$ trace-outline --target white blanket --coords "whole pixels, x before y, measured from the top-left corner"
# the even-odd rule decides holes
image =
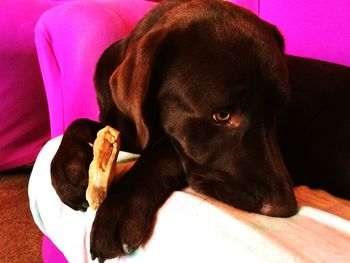
[[[313,190],[306,187],[297,187],[295,191],[300,209],[297,215],[287,219],[275,218],[244,212],[214,200],[194,193],[189,190],[174,193],[159,211],[155,230],[150,240],[145,247],[139,249],[131,255],[107,261],[108,262],[150,262],[155,263],[208,262],[281,262],[285,263],[292,262],[350,262],[350,202],[332,196],[323,191]],[[89,252],[89,233],[95,214],[90,210],[84,213],[72,210],[61,202],[51,185],[50,176],[50,163],[61,141],[61,136],[48,142],[38,156],[31,175],[29,186],[30,205],[34,220],[43,233],[48,236],[63,253],[71,263],[92,262]],[[120,159],[128,158],[128,153],[120,153]]]

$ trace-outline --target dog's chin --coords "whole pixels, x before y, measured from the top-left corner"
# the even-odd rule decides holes
[[[268,200],[258,201],[258,204],[255,206],[250,205],[246,206],[246,203],[242,202],[241,202],[236,206],[239,208],[243,210],[260,214],[267,216],[276,217],[290,217],[295,215],[298,211],[297,203],[294,195],[284,195],[286,196],[276,198],[277,201],[270,201]],[[251,207],[256,207],[252,210]],[[235,206],[234,204],[231,205]]]
[[[216,184],[215,183],[215,187],[212,183],[211,186],[203,187],[200,188],[191,186],[195,191],[209,196],[234,207],[248,212],[256,213],[268,216],[275,217],[290,217],[296,214],[298,210],[297,203],[293,191],[287,191],[282,195],[276,195],[269,199],[259,196],[259,197],[254,194],[254,191],[249,192],[245,190],[246,191],[241,191],[242,189],[235,188],[231,190],[226,187],[221,187]],[[267,196],[268,194],[264,195]]]

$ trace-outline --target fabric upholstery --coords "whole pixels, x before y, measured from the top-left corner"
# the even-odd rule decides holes
[[[34,41],[34,27],[41,14],[50,8],[61,3],[47,0],[2,0],[0,3],[0,43],[0,100],[1,98],[0,109],[1,122],[0,129],[0,171],[6,170],[33,163],[39,151],[50,136],[49,127],[49,115],[48,113],[45,92],[38,63]]]
[[[350,30],[348,29],[350,24],[350,4],[348,0],[340,0],[336,1],[328,0],[311,0],[307,1],[301,0],[286,1],[266,0],[260,0],[259,8],[259,13],[260,17],[278,26],[285,38],[286,42],[286,52],[293,55],[315,58],[326,61],[350,66]]]
[[[102,53],[109,45],[127,35],[144,13],[152,7],[154,3],[143,1],[122,1],[79,2],[74,2],[51,9],[42,16],[36,27],[36,44],[48,101],[50,116],[51,133],[52,137],[62,134],[66,127],[74,120],[78,118],[88,118],[96,120],[98,116],[98,108],[93,83],[93,74],[97,60]]]

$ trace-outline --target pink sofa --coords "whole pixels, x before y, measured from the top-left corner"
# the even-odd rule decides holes
[[[0,48],[0,99],[1,97],[0,110],[1,121],[0,130],[0,171],[2,171],[33,163],[38,153],[46,141],[50,138],[49,121],[49,117],[44,87],[38,62],[34,40],[34,27],[42,13],[56,5],[60,4],[64,1],[44,0],[2,0],[0,3],[0,39],[1,43]]]
[[[286,42],[286,53],[294,55],[313,58],[344,65],[350,66],[350,32],[349,28],[350,22],[350,4],[348,0],[310,0],[306,1],[300,0],[287,1],[265,0],[259,0],[259,16],[273,24],[278,26],[285,38]]]
[[[36,155],[43,145],[43,144],[49,137],[49,119],[45,97],[45,93],[37,60],[34,42],[34,26],[40,15],[50,6],[44,4],[36,5],[32,5],[27,1],[22,1],[21,5],[16,1],[2,1],[0,4],[0,13],[2,14],[0,20],[0,37],[1,41],[0,54],[0,96],[1,100],[0,107],[1,122],[0,129],[0,171],[9,169],[29,163],[34,161]],[[14,30],[14,24],[18,30]]]
[[[80,1],[64,4],[51,9],[42,16],[36,27],[36,45],[48,103],[50,120],[51,136],[54,137],[62,134],[69,124],[77,118],[84,118],[97,119],[98,111],[92,78],[96,61],[105,48],[117,40],[127,35],[144,13],[152,7],[154,3],[138,0],[119,0],[109,1]],[[350,10],[346,0],[335,1],[326,0],[305,2],[301,0],[284,3],[287,1],[257,0],[236,0],[235,2],[249,9],[279,27],[285,36],[287,51],[290,54],[321,59],[346,65],[350,65],[350,53],[347,51],[350,45],[350,32],[345,26],[350,24]],[[64,258],[55,248],[48,238],[44,238],[43,247],[44,262],[64,262]],[[332,6],[332,10],[327,6]]]

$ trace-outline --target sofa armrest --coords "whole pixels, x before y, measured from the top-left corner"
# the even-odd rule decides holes
[[[127,35],[138,21],[155,3],[144,1],[116,1],[82,2],[78,1],[65,4],[51,9],[43,14],[36,26],[35,33],[37,51],[48,103],[50,118],[51,133],[52,137],[62,134],[68,125],[77,118],[88,118],[97,120],[99,112],[93,82],[93,76],[96,64],[103,51],[111,44]]]

